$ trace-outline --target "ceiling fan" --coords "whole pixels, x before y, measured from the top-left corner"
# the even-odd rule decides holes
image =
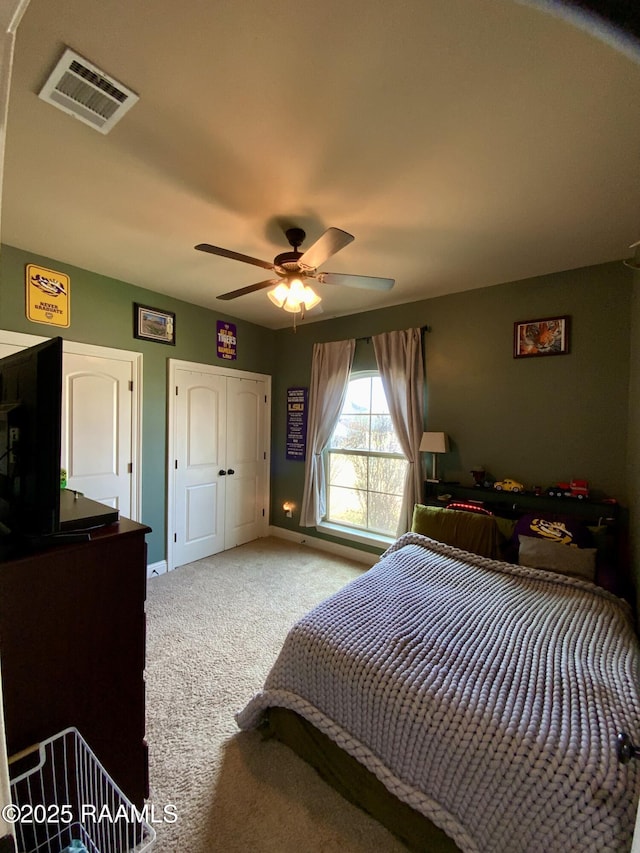
[[[204,243],[196,245],[195,249],[258,266],[275,273],[275,277],[220,295],[218,299],[229,300],[270,287],[275,288],[267,294],[271,301],[279,307],[294,313],[311,309],[322,300],[306,282],[308,278],[324,284],[379,290],[390,290],[394,284],[394,279],[325,272],[319,272],[318,268],[328,259],[354,240],[354,236],[338,228],[329,227],[313,245],[303,252],[298,251],[306,236],[305,231],[294,226],[285,230],[285,235],[293,250],[278,254],[271,263],[229,250]]]

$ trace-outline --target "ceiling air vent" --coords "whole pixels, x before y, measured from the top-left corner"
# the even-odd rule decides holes
[[[138,95],[71,50],[67,48],[40,92],[39,97],[105,134],[109,132],[120,119],[139,99]]]

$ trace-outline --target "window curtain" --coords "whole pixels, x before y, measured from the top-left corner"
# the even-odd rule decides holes
[[[398,537],[411,528],[414,505],[422,500],[422,472],[419,449],[423,430],[424,368],[422,352],[422,335],[420,329],[410,329],[380,334],[372,337],[376,360],[388,404],[393,425],[403,452],[408,461],[402,505],[397,533]]]
[[[355,349],[355,339],[314,345],[309,398],[309,417],[307,429],[307,450],[304,487],[300,519],[300,525],[309,527],[318,525],[326,514],[326,485],[323,452],[328,443],[344,403]]]

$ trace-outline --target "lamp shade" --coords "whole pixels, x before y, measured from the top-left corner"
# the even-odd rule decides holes
[[[274,290],[268,291],[267,296],[278,308],[282,308],[289,294],[289,289],[284,282],[280,282]]]
[[[447,434],[443,432],[424,432],[420,444],[419,449],[421,452],[444,453],[449,451],[449,442]]]

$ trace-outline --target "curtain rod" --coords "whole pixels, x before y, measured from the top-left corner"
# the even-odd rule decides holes
[[[361,341],[370,342],[372,337],[371,335],[367,336],[359,337],[355,338],[356,342]],[[431,327],[428,325],[424,325],[420,327],[419,326],[421,333],[427,333],[431,332]]]

